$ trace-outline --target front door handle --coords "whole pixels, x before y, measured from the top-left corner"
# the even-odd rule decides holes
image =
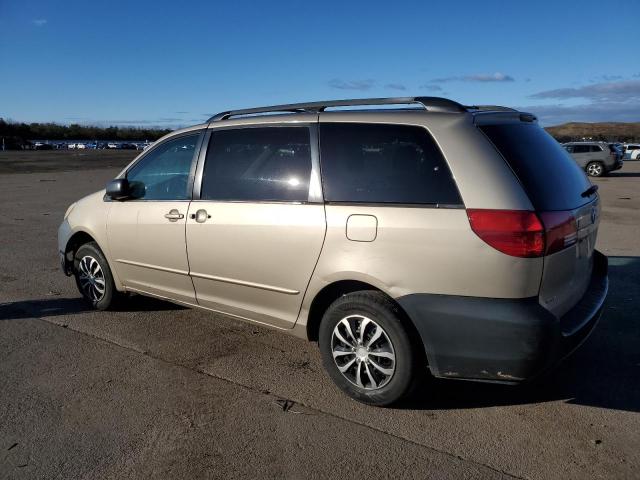
[[[198,209],[195,214],[191,214],[191,218],[196,220],[195,221],[199,223],[204,223],[207,219],[211,218],[211,215],[208,215],[207,211],[203,209]]]
[[[176,222],[177,220],[185,218],[184,217],[184,215],[180,213],[177,209],[173,209],[163,216],[172,222]]]

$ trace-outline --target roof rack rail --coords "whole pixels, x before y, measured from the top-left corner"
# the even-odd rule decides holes
[[[518,112],[518,110],[511,108],[502,106],[494,105],[472,105],[463,107],[468,111],[493,111],[514,112]]]
[[[336,100],[305,103],[288,104],[228,111],[221,112],[209,118],[208,122],[214,122],[224,120],[234,116],[248,115],[266,113],[291,112],[295,113],[306,112],[321,112],[328,108],[336,107],[378,105],[419,104],[429,111],[461,113],[467,111],[467,107],[449,99],[438,97],[398,97],[394,98],[379,98]]]

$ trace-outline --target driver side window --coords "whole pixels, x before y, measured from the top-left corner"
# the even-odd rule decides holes
[[[190,176],[192,163],[199,135],[197,134],[187,135],[167,141],[155,148],[137,163],[127,172],[126,177],[129,182],[134,199],[155,200],[190,200]]]

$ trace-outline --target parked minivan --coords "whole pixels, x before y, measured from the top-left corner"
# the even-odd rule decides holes
[[[583,342],[599,320],[608,288],[607,257],[595,250],[601,208],[597,189],[561,146],[540,127],[533,115],[502,107],[465,106],[447,99],[430,97],[317,102],[222,112],[200,125],[170,133],[142,153],[103,189],[69,206],[57,235],[63,272],[74,276],[81,295],[96,309],[109,309],[129,291],[256,322],[318,343],[325,368],[338,387],[358,401],[387,406],[407,394],[425,369],[436,377],[516,384],[543,373]],[[358,108],[384,104],[382,111]]]
[[[622,168],[623,162],[621,152],[616,148],[604,142],[569,142],[562,145],[569,152],[579,166],[584,169],[589,176],[598,177],[605,175],[610,172]]]

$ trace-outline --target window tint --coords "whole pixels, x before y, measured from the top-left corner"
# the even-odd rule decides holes
[[[265,127],[214,131],[211,137],[203,174],[201,198],[213,200],[258,201],[308,201],[311,168],[310,135],[308,127]]]
[[[507,161],[522,184],[535,208],[542,211],[565,210],[576,208],[591,200],[580,195],[591,185],[585,174],[563,148],[548,134],[536,124],[526,123],[509,123],[511,124],[485,125],[480,127]],[[577,147],[586,147],[583,145],[574,145],[574,153]]]
[[[599,146],[595,145],[591,145],[590,147],[590,151],[593,152],[602,152],[602,148]]]
[[[442,155],[434,141],[424,128],[409,126],[335,123],[337,124],[320,124],[321,159],[324,194],[326,201],[343,202],[428,204],[458,205],[462,203],[450,171]]]
[[[191,167],[199,134],[193,134],[166,141],[153,149],[128,171],[126,177],[130,184],[134,198],[149,200],[184,200],[190,198],[190,177]]]
[[[573,153],[587,153],[590,151],[590,147],[587,145],[574,145],[573,149]]]

